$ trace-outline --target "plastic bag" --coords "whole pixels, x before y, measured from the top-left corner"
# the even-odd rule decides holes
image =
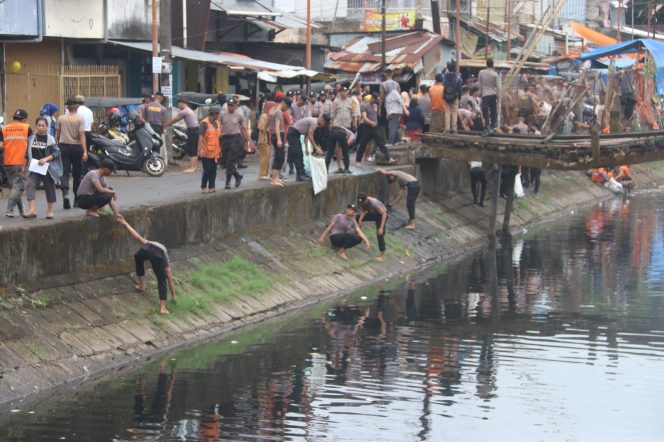
[[[514,195],[518,198],[522,198],[525,194],[525,193],[523,189],[521,178],[521,173],[517,173],[515,177],[514,188]]]
[[[310,155],[311,169],[311,173],[314,195],[316,195],[327,188],[327,170],[324,158],[318,158]]]
[[[623,188],[622,184],[618,182],[612,177],[608,180],[608,181],[604,183],[604,186],[612,192],[616,194],[622,194],[623,192]]]

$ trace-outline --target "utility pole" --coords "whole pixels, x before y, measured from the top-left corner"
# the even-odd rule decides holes
[[[441,34],[440,13],[440,9],[438,0],[431,0],[431,8],[432,18],[433,32],[440,35]]]
[[[311,56],[312,58],[311,37],[311,0],[307,0],[307,12],[306,35],[306,46],[305,65],[306,69],[311,70],[312,68],[312,63]],[[307,92],[311,92],[311,78],[307,76]]]
[[[487,0],[486,19],[485,50],[485,61],[488,60],[489,56],[489,31],[490,9],[490,0]]]
[[[381,0],[381,17],[382,15],[381,22],[381,69],[383,73],[387,67],[386,60],[386,4],[386,0]]]
[[[456,73],[459,74],[460,72],[462,54],[461,49],[461,22],[460,17],[461,13],[460,8],[460,0],[456,0],[456,4],[455,6],[456,10],[455,31],[456,60]]]
[[[151,28],[152,50],[152,57],[153,61],[152,66],[152,89],[153,93],[159,92],[159,81],[158,72],[155,72],[154,60],[158,55],[158,35],[157,12],[157,0],[152,0],[151,5],[152,18]]]
[[[511,59],[511,27],[512,5],[512,0],[507,0],[506,6],[507,24],[507,58],[508,63]]]
[[[172,0],[160,0],[159,9],[160,24],[159,28],[160,46],[160,55],[162,59],[162,65],[163,66],[161,81],[161,91],[164,95],[165,101],[164,106],[170,109],[173,103],[172,66]],[[165,158],[167,166],[169,155],[168,148],[172,143],[172,133],[169,131],[165,131],[164,136],[165,141],[162,146],[162,156]],[[186,14],[186,4],[183,4],[184,9],[182,14]]]
[[[617,20],[617,34],[616,38],[618,42],[621,42],[621,19],[622,3],[623,5],[622,0],[618,0]]]

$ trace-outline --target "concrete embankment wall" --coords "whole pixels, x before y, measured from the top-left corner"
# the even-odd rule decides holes
[[[198,342],[306,305],[310,305],[421,268],[425,263],[460,257],[486,242],[487,210],[472,205],[467,189],[453,190],[455,186],[418,200],[418,229],[414,232],[402,228],[407,217],[403,204],[389,216],[387,235],[387,262],[378,264],[374,227],[365,228],[374,250],[352,249],[352,261],[343,261],[327,246],[320,246],[316,241],[327,221],[362,189],[385,197],[387,191],[397,191],[375,175],[330,181],[330,189],[314,199],[306,185],[275,189],[246,190],[157,207],[129,211],[127,217],[142,231],[171,247],[172,264],[181,300],[169,316],[156,315],[157,294],[149,271],[147,293],[136,294],[130,274],[131,254],[136,247],[111,220],[66,219],[40,233],[36,240],[27,228],[15,237],[2,231],[2,265],[11,269],[13,280],[29,276],[33,282],[20,284],[22,290],[6,290],[0,301],[0,411],[29,396],[31,400],[53,391],[51,387],[92,381],[113,369],[127,366],[164,351]],[[544,173],[540,195],[530,194],[516,202],[512,222],[516,229],[566,214],[570,208],[586,207],[612,195],[577,172]],[[637,166],[633,168],[642,187],[664,183],[664,165]],[[44,263],[45,271],[33,262],[27,272],[12,262],[12,255],[27,264],[29,256],[43,252],[42,259],[30,258]],[[70,275],[40,276],[76,270],[76,264],[88,272],[76,274],[78,283]],[[251,289],[232,292],[249,281]],[[229,280],[224,287],[216,283]],[[69,258],[75,263],[61,263]],[[217,297],[219,291],[229,294]]]

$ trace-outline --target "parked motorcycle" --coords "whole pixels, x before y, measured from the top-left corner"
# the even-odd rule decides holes
[[[173,153],[173,157],[175,160],[179,160],[183,158],[188,153],[186,148],[188,140],[188,136],[186,131],[176,126],[172,126],[172,133],[173,131],[172,140],[173,140],[171,145]]]
[[[158,177],[164,174],[166,167],[165,160],[158,153],[162,143],[161,137],[157,135],[148,123],[142,124],[135,122],[134,125],[135,131],[129,135],[131,140],[128,144],[119,139],[110,139],[94,132],[91,136],[91,148],[92,152],[100,156],[101,159],[108,158],[114,161],[118,170],[137,171],[143,171],[149,175],[154,177]]]

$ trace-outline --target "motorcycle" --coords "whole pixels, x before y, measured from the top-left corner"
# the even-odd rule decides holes
[[[162,140],[160,136],[156,134],[149,124],[147,123],[141,125],[135,124],[134,132],[129,136],[132,141],[126,143],[120,139],[110,139],[94,132],[91,136],[91,149],[93,153],[99,155],[101,159],[108,158],[114,161],[118,170],[135,171],[143,171],[149,175],[155,177],[163,175],[166,169],[166,164],[164,159],[158,155],[159,150],[162,144]]]
[[[173,153],[173,157],[175,160],[179,160],[183,158],[187,153],[187,146],[188,136],[186,131],[176,126],[172,126],[172,130],[173,134],[172,139],[173,140],[171,145]]]

